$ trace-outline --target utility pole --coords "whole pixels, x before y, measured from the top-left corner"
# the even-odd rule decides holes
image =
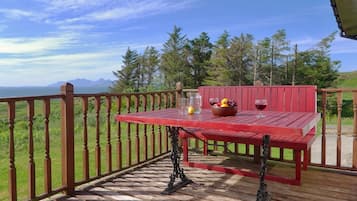
[[[295,44],[294,48],[294,52],[295,58],[292,73],[292,84],[294,87],[295,83],[295,77],[297,65],[298,55],[297,44]]]

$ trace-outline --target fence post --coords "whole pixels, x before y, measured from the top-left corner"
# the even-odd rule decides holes
[[[183,91],[183,87],[181,82],[177,82],[176,85],[176,99],[175,106],[178,107],[178,105],[179,101],[182,96]]]
[[[65,193],[68,195],[73,194],[74,190],[74,108],[73,85],[69,83],[65,83],[65,84],[61,86],[61,94],[65,96],[61,99],[61,127],[62,149],[62,186],[66,187]]]

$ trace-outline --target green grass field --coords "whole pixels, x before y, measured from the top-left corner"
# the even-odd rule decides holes
[[[357,71],[354,71],[350,72],[340,73],[340,75],[339,79],[337,83],[338,88],[357,88]]]

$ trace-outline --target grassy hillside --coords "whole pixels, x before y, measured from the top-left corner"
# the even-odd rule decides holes
[[[339,88],[357,88],[357,71],[354,71],[350,72],[346,72],[340,73],[340,75],[337,86]]]

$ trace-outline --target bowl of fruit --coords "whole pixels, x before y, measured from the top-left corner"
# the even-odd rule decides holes
[[[237,105],[235,101],[227,98],[224,98],[219,101],[219,99],[215,98],[215,101],[210,99],[211,109],[212,113],[217,116],[232,116],[236,115],[237,111]]]

